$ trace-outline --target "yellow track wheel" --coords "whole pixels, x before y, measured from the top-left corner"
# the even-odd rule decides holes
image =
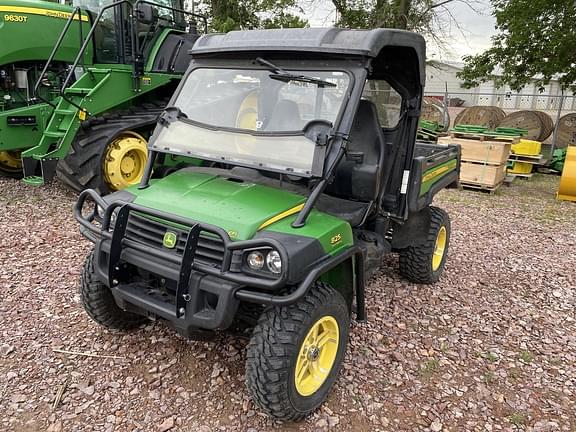
[[[301,346],[297,359],[295,375],[295,387],[299,394],[303,396],[309,396],[315,393],[322,385],[330,374],[335,361],[338,350],[339,338],[339,329],[337,321],[331,316],[324,316],[314,323],[305,338]]]
[[[21,153],[20,151],[0,151],[0,170],[11,172],[18,172],[22,170]]]
[[[576,146],[570,146],[567,148],[566,159],[564,165],[559,187],[556,199],[576,202]]]
[[[236,120],[236,127],[242,129],[257,130],[258,108],[258,96],[256,92],[252,92],[245,97],[239,108]]]
[[[447,234],[445,226],[441,226],[438,232],[432,259],[432,270],[437,271],[441,264],[445,251],[447,239]]]
[[[105,180],[109,187],[112,191],[121,190],[127,187],[138,183],[143,175],[147,159],[147,140],[140,135],[134,132],[124,132],[113,140],[107,147],[103,164],[103,168]]]

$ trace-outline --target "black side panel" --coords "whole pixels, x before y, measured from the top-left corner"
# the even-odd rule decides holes
[[[155,72],[182,74],[186,71],[191,59],[189,52],[198,38],[198,34],[169,34],[160,48],[154,61],[152,71]]]

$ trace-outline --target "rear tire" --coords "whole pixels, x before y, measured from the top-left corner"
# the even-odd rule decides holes
[[[323,403],[336,379],[343,360],[347,344],[350,320],[347,303],[341,294],[326,284],[317,282],[303,300],[288,306],[268,308],[262,313],[248,346],[246,366],[246,384],[256,405],[275,418],[290,421],[299,420],[309,415]]]
[[[87,256],[81,276],[80,293],[81,302],[86,312],[94,321],[103,326],[111,329],[122,330],[126,330],[134,328],[147,321],[147,319],[143,317],[123,310],[118,307],[109,288],[97,279],[94,269],[94,253],[93,251]]]
[[[443,210],[439,208],[430,206],[430,222],[426,236],[414,245],[400,251],[399,267],[401,275],[412,282],[424,284],[430,284],[438,281],[443,273],[449,246],[451,230],[450,219],[447,213]]]
[[[161,113],[164,105],[151,103],[133,107],[129,110],[109,113],[102,116],[90,119],[84,123],[73,143],[67,156],[58,163],[57,170],[57,176],[66,186],[75,191],[80,192],[89,188],[96,190],[101,195],[115,191],[106,180],[103,166],[108,147],[117,137],[127,132],[134,132],[146,135],[154,129],[158,117]]]

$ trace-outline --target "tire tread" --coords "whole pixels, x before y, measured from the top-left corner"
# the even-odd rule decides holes
[[[294,352],[299,350],[299,338],[303,324],[319,306],[334,302],[335,296],[339,296],[339,300],[345,308],[346,303],[340,293],[324,283],[318,281],[303,300],[286,307],[272,307],[265,310],[262,314],[255,328],[247,349],[246,372],[246,383],[256,405],[275,418],[287,421],[297,421],[303,419],[315,410],[317,405],[306,411],[297,411],[292,404],[288,395],[288,387],[290,376],[290,366]]]
[[[80,286],[80,296],[82,304],[87,313],[94,321],[103,326],[111,329],[122,330],[128,330],[137,327],[142,323],[146,322],[146,318],[120,309],[116,304],[109,288],[99,281],[96,277],[94,269],[94,251],[87,258],[81,275]]]
[[[410,281],[415,283],[428,284],[436,282],[442,272],[444,263],[442,263],[439,269],[435,273],[432,269],[431,259],[435,246],[437,233],[442,225],[446,226],[448,237],[450,234],[450,223],[448,214],[441,208],[430,206],[430,224],[426,238],[421,243],[411,246],[400,251],[399,267],[401,275]],[[447,249],[444,254],[447,254]]]

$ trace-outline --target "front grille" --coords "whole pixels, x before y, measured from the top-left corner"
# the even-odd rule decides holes
[[[151,247],[172,252],[182,257],[185,246],[188,231],[184,229],[176,228],[131,212],[127,222],[125,237]],[[224,247],[223,240],[218,236],[212,233],[205,231],[201,231],[194,257],[195,262],[217,268],[221,269],[224,256]],[[178,240],[176,246],[172,249],[164,248],[163,241],[166,231],[174,232],[177,236]]]

